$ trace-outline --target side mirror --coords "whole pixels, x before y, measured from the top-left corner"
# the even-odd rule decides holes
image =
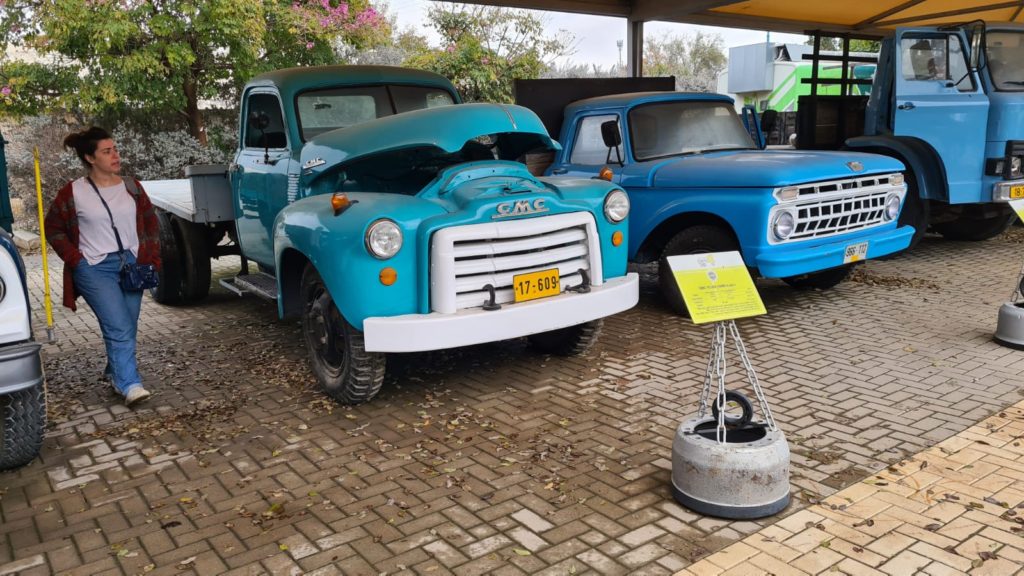
[[[981,52],[984,46],[985,28],[983,23],[975,23],[970,28],[970,61],[969,65],[972,70],[977,70],[979,66]]]
[[[606,159],[606,163],[610,163],[612,152],[614,149],[617,161],[621,167],[623,164],[623,159],[620,148],[622,142],[617,120],[610,120],[602,123],[601,128],[602,138],[605,145],[608,149]]]
[[[610,120],[602,123],[601,126],[601,133],[605,146],[610,148],[621,146],[621,135],[618,126],[617,120]]]

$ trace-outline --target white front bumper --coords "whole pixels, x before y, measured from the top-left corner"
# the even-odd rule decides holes
[[[510,339],[572,326],[605,317],[631,308],[638,302],[639,282],[637,273],[630,273],[623,277],[610,280],[599,286],[592,286],[590,292],[585,294],[567,292],[553,297],[515,304],[504,304],[500,310],[486,311],[480,308],[464,309],[452,314],[437,313],[367,318],[363,325],[365,349],[371,352],[413,352],[437,350]]]

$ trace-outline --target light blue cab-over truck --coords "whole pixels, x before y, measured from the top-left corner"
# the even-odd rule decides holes
[[[844,148],[892,156],[905,164],[909,192],[899,223],[916,227],[915,242],[930,228],[949,239],[979,241],[999,235],[1015,218],[1007,202],[1024,196],[1024,26],[978,23],[962,26],[899,28],[882,42],[870,96],[805,96],[800,99],[800,127],[796,144],[801,148]]]
[[[685,304],[666,262],[671,255],[739,250],[747,266],[762,277],[780,278],[797,287],[830,288],[844,279],[853,263],[890,254],[907,248],[914,229],[896,224],[906,189],[900,161],[873,154],[764,150],[763,138],[756,142],[745,128],[728,97],[716,94],[652,91],[590,97],[568,103],[559,119],[562,150],[555,152],[547,173],[588,178],[610,166],[613,180],[629,193],[631,203],[629,259],[639,263],[658,262],[662,292],[671,308],[685,315]],[[561,82],[571,82],[566,91],[577,95],[586,91],[587,80],[518,81],[519,101],[529,103],[533,94],[543,95],[548,106],[559,100]],[[593,91],[606,89],[597,81]],[[551,130],[550,115],[542,116]]]
[[[450,82],[432,73],[388,67],[337,66],[281,70],[256,77],[242,91],[240,144],[231,166],[192,167],[189,180],[144,183],[161,215],[165,277],[153,296],[162,303],[181,304],[203,298],[210,288],[210,257],[235,252],[260,268],[223,283],[231,289],[275,298],[281,318],[301,318],[313,373],[330,396],[346,404],[367,401],[379,391],[385,373],[385,353],[429,351],[527,336],[540,351],[561,354],[583,353],[597,337],[603,317],[631,308],[638,300],[638,277],[626,271],[629,201],[620,186],[600,180],[559,181],[532,176],[517,159],[529,152],[559,148],[532,111],[513,105],[462,104]]]

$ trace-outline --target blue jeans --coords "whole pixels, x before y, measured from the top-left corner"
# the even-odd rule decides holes
[[[132,387],[141,385],[141,378],[138,372],[136,360],[137,325],[141,307],[142,292],[123,291],[118,277],[122,258],[116,253],[112,253],[95,266],[83,260],[73,269],[73,277],[76,290],[81,294],[95,313],[101,328],[108,361],[105,373],[111,377],[114,385],[121,394],[125,394]],[[128,262],[134,262],[135,258],[130,251],[126,253]]]

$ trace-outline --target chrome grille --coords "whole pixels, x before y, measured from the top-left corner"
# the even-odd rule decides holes
[[[894,184],[889,181],[891,175],[887,174],[800,185],[796,187],[799,192],[796,199],[782,202],[772,211],[772,222],[776,212],[783,209],[791,211],[795,217],[795,229],[788,239],[780,241],[768,230],[770,243],[776,244],[825,237],[873,227],[886,223],[884,215],[886,197],[892,193],[897,193],[902,200],[906,190],[902,183]]]
[[[584,280],[579,270],[585,270],[594,286],[602,283],[600,248],[593,217],[585,212],[573,213],[445,228],[434,234],[431,247],[431,308],[433,312],[452,313],[460,309],[481,307],[489,298],[488,283],[495,288],[495,301],[500,304],[514,302],[513,279],[515,275],[555,268],[559,269],[562,290],[580,285]]]

